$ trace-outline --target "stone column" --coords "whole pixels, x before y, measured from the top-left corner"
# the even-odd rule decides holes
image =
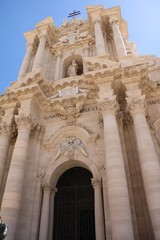
[[[43,200],[42,205],[41,218],[40,225],[39,240],[43,240],[48,239],[49,222],[49,215],[50,197],[51,187],[47,184],[43,186]]]
[[[102,31],[101,24],[99,19],[95,19],[94,22],[94,28],[95,36],[96,52],[97,56],[102,55],[106,55],[106,52],[104,39]]]
[[[1,195],[3,175],[4,175],[5,165],[7,158],[8,149],[10,140],[10,138],[11,132],[10,134],[11,129],[11,125],[9,125],[6,123],[2,123],[1,129],[0,140],[0,195]]]
[[[109,204],[110,217],[112,236],[113,240],[134,240],[132,225],[130,206],[129,199],[128,189],[125,171],[124,163],[119,134],[118,128],[116,120],[116,115],[117,105],[115,97],[113,97],[100,104],[100,108],[102,112],[103,119],[104,125],[104,138],[105,158],[107,181],[108,200]]]
[[[54,218],[54,200],[56,192],[57,192],[57,188],[53,188],[55,189],[52,189],[50,199],[50,208],[49,223],[49,238],[47,239],[52,240],[53,236],[53,232]]]
[[[43,32],[40,36],[40,40],[37,51],[35,57],[32,70],[36,69],[40,67],[41,67],[43,58],[44,57],[44,53],[46,42],[46,34],[43,34]]]
[[[115,19],[111,19],[110,22],[112,27],[113,35],[114,40],[117,53],[118,57],[122,57],[127,56],[127,53],[123,38],[121,32],[119,28],[118,21]]]
[[[31,119],[28,117],[18,117],[16,120],[18,128],[18,134],[14,149],[12,156],[10,167],[7,180],[5,189],[2,202],[1,213],[2,216],[4,221],[8,224],[9,228],[7,239],[10,240],[15,240],[16,228],[18,220],[18,217],[21,205],[21,201],[23,192],[23,183],[26,164],[27,154],[28,150],[28,146],[30,131],[32,123]]]
[[[32,55],[33,48],[33,44],[31,43],[27,43],[27,46],[26,53],[23,60],[21,67],[19,72],[18,79],[19,80],[23,78],[27,72],[27,70],[28,70]]]
[[[101,180],[97,179],[92,179],[92,184],[94,188],[94,193],[95,209],[95,228],[96,236],[96,240],[105,240],[105,236],[104,221],[103,207],[102,200],[101,184]]]
[[[55,80],[59,80],[60,78],[60,74],[61,64],[62,54],[59,50],[57,53],[56,67],[55,72]]]
[[[155,237],[156,240],[160,240],[160,166],[156,152],[154,146],[149,128],[146,120],[145,113],[145,108],[144,99],[141,95],[141,97],[133,98],[129,98],[127,99],[129,106],[129,108],[133,118],[136,137],[138,150],[139,154],[141,168],[143,179],[146,196],[150,215],[154,233]]]

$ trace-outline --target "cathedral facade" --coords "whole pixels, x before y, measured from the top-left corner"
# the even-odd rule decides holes
[[[140,56],[136,50],[135,44],[128,40],[127,22],[121,18],[120,7],[105,9],[100,5],[86,7],[88,17],[86,21],[76,18],[69,21],[65,18],[61,27],[56,27],[51,17],[47,18],[35,25],[35,29],[24,33],[27,44],[26,52],[19,72],[18,79],[0,97],[0,201],[1,209],[0,214],[3,220],[8,226],[8,240],[155,240],[160,240],[160,93],[160,59],[151,55]]]

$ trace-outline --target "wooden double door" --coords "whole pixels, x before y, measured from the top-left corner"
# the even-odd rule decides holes
[[[53,238],[53,240],[95,240],[95,227],[94,204],[94,190],[91,183],[92,174],[87,170],[83,168],[78,167],[74,167],[65,172],[60,178],[57,184],[58,191],[55,196],[54,215]]]

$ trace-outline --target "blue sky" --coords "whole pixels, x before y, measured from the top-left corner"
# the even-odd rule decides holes
[[[101,4],[106,8],[120,5],[123,19],[127,20],[129,32],[129,40],[136,43],[138,51],[141,55],[149,55],[151,54],[160,57],[160,0],[107,0],[103,1],[89,0],[33,0],[0,0],[0,15],[1,31],[0,44],[1,48],[0,61],[0,95],[10,83],[16,81],[18,74],[26,49],[25,39],[24,38],[23,33],[28,31],[34,29],[35,24],[47,17],[51,15],[56,26],[61,25],[64,18],[67,18],[68,14],[74,10],[80,10],[82,19],[87,19],[86,10],[86,5]]]

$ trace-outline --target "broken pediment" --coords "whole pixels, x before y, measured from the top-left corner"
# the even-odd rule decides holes
[[[107,59],[96,57],[92,58],[85,58],[84,60],[86,64],[88,71],[92,71],[100,69],[106,68],[110,70],[115,69],[120,67],[120,63],[118,62],[112,61]]]

